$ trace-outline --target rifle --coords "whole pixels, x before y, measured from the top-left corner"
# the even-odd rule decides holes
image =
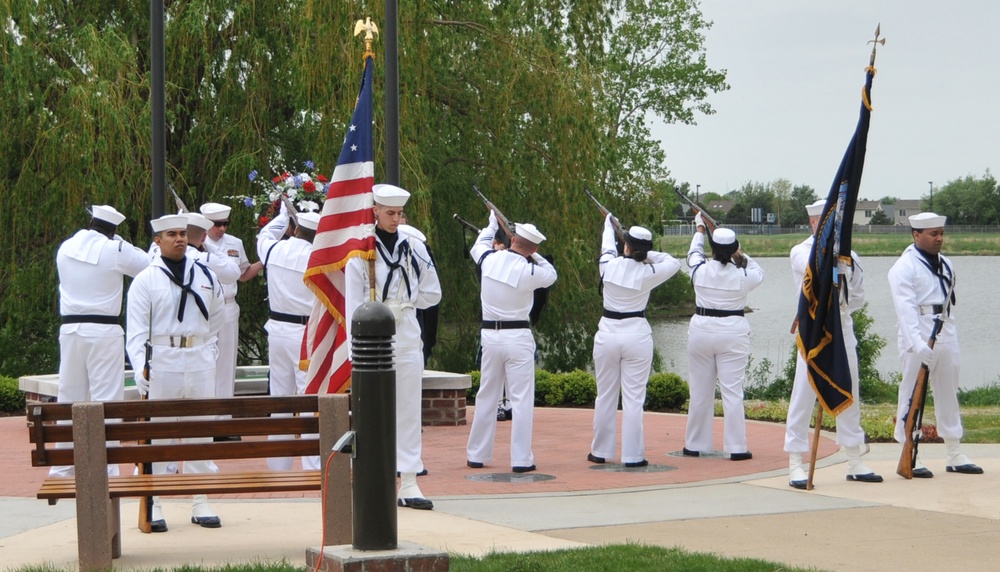
[[[174,198],[176,206],[178,207],[180,213],[186,213],[190,212],[183,201],[176,192],[172,184],[168,183],[167,185]]]
[[[143,533],[148,534],[152,532],[151,527],[153,500],[152,496],[139,497],[138,529]],[[151,341],[147,340],[144,345],[145,349],[145,356],[142,374],[149,384],[150,380],[152,347]],[[139,473],[145,475],[152,475],[152,462],[145,462],[138,465]],[[140,399],[144,400],[148,398],[148,388],[146,393],[140,393]],[[149,444],[148,439],[140,439],[138,444]],[[149,421],[149,419],[142,419],[142,421]]]
[[[906,479],[912,479],[915,465],[922,426],[922,418],[925,406],[929,369],[926,364],[922,364],[908,405],[908,410],[905,416],[904,440],[899,461],[897,467],[897,474]],[[936,338],[944,324],[944,317],[950,309],[951,301],[951,293],[954,287],[954,282],[951,290],[949,290],[944,307],[941,313],[936,316],[930,337],[927,343],[932,350],[935,346]]]
[[[627,241],[625,237],[626,233],[622,225],[614,215],[611,215],[611,223],[620,243],[624,244]],[[610,210],[603,206],[585,186],[584,191],[589,198],[595,203],[602,216],[606,217],[611,214]]]
[[[477,227],[459,215],[458,213],[453,214],[453,218],[461,224],[464,228],[478,235],[481,231],[481,229]]]
[[[676,186],[674,188],[675,193],[683,199],[692,209],[695,214],[701,213],[702,217],[705,222],[707,229],[710,233],[714,233],[714,232],[718,225],[714,218],[709,215],[706,210],[681,192]]]
[[[291,201],[288,196],[283,193],[279,193],[280,199],[285,206],[288,213],[290,219],[295,226],[298,227],[299,223],[297,215],[297,210]]]
[[[487,207],[489,209],[493,212],[498,220],[500,227],[506,232],[509,237],[513,239],[514,235],[514,226],[506,216],[481,192],[476,184],[473,184],[472,186],[477,195],[481,198]]]

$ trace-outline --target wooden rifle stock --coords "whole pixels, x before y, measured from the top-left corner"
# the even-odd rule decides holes
[[[476,184],[473,184],[472,186],[477,195],[481,198],[487,207],[489,209],[494,213],[501,227],[512,240],[514,236],[514,226],[510,221],[480,190]]]
[[[297,215],[297,211],[294,205],[287,195],[280,193],[280,199],[285,206],[288,213],[290,219],[295,226],[298,227],[299,223]]]
[[[920,436],[915,434],[922,428],[922,419],[926,398],[929,369],[926,364],[922,364],[918,373],[905,418],[904,431],[905,435],[900,457],[897,467],[897,474],[907,479],[912,479],[916,460]],[[931,334],[927,344],[933,351],[935,345],[936,338],[944,324],[944,317],[950,309],[951,301],[951,291],[947,295],[944,309],[935,319]]]
[[[624,244],[626,240],[625,236],[626,234],[622,225],[612,213],[611,218],[612,226],[620,243]],[[610,210],[603,206],[589,190],[585,186],[584,191],[589,198],[595,203],[602,216],[607,217],[611,212]]]
[[[674,190],[677,195],[692,208],[693,212],[696,214],[700,213],[705,223],[706,229],[713,234],[718,225],[715,219],[709,215],[709,213],[702,207],[681,192],[675,186]]]

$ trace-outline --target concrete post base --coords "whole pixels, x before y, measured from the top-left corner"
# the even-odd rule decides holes
[[[396,550],[370,551],[355,550],[352,545],[341,545],[318,548],[306,548],[306,569],[321,572],[370,572],[390,570],[404,570],[412,572],[445,572],[449,570],[449,554],[424,546],[407,542],[399,542]],[[322,552],[322,560],[318,569],[317,566]]]

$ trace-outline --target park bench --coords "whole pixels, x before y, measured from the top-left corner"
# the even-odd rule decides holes
[[[121,556],[120,499],[128,497],[304,491],[327,491],[323,514],[324,545],[350,544],[352,522],[350,456],[338,455],[330,464],[329,471],[268,471],[262,461],[262,470],[200,474],[134,475],[123,466],[121,476],[109,477],[105,466],[172,461],[247,459],[320,455],[323,468],[337,441],[350,429],[348,395],[306,395],[285,397],[239,397],[220,399],[190,399],[28,404],[27,417],[32,466],[74,465],[75,477],[47,477],[36,496],[54,505],[59,499],[76,499],[77,529],[80,570],[110,570],[113,559]],[[199,443],[150,443],[159,439],[236,436],[242,440]],[[265,440],[269,435],[303,435],[319,433],[319,439]],[[294,416],[271,417],[283,413]]]

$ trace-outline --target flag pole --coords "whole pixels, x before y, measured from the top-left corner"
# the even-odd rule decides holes
[[[822,425],[823,409],[822,405],[817,399],[817,409],[815,417],[815,427],[811,447],[809,468],[806,486],[806,490],[812,490],[813,486],[813,478],[814,474],[821,429]]]
[[[365,50],[362,61],[364,66],[368,58],[372,58],[373,62],[375,57],[372,47],[373,36],[379,33],[377,26],[371,22],[371,18],[367,17],[365,21],[357,20],[355,24],[354,35],[358,36],[361,32],[365,32],[364,40],[365,44]],[[373,256],[368,261],[369,289],[369,297],[370,301],[376,301],[376,287],[375,260]]]

